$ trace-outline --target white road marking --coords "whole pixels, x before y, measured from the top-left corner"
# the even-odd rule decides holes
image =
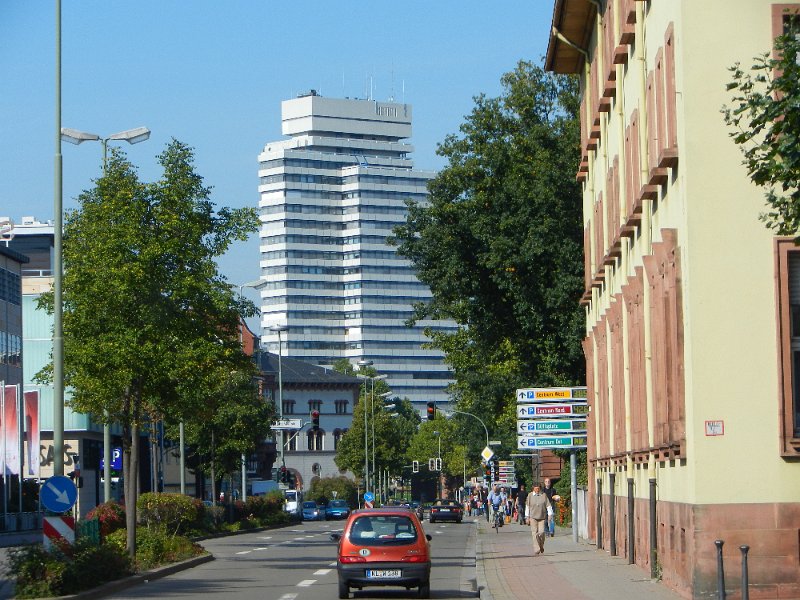
[[[298,537],[295,537],[294,540],[301,540],[306,539],[302,536]]]
[[[254,548],[255,551],[259,551],[266,550],[269,548],[267,547],[257,547],[259,548]]]
[[[279,600],[294,600],[299,595],[296,593],[289,593],[282,595]]]
[[[331,562],[329,566],[333,567],[337,566],[337,562]]]
[[[306,535],[305,538],[312,538],[316,536],[313,535]]]
[[[318,576],[322,576],[327,575],[330,571],[331,573],[331,569],[319,569],[313,573],[313,575]]]
[[[235,553],[238,555],[248,554],[252,551],[250,550],[246,550],[248,551],[242,551]]]
[[[297,587],[309,587],[315,583],[316,583],[316,580],[303,580],[297,584]]]
[[[268,540],[273,538],[272,537],[272,536],[263,536],[258,539]]]

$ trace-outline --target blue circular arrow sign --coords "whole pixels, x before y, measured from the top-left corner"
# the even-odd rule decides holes
[[[42,487],[40,494],[40,499],[42,504],[48,510],[59,513],[66,512],[75,504],[77,497],[77,488],[71,479],[65,476],[53,476],[46,480]]]
[[[370,492],[365,492],[363,496],[364,500],[367,502],[373,502],[375,498],[374,494]]]

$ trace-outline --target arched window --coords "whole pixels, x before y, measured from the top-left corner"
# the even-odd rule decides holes
[[[345,429],[338,429],[338,428],[333,431],[333,436],[334,450],[337,450],[340,442],[345,433],[349,430]]]
[[[307,447],[309,451],[324,451],[324,431],[319,430],[317,431],[309,431],[307,435]]]

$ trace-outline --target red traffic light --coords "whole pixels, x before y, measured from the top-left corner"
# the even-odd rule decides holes
[[[432,402],[432,401],[427,403],[427,419],[430,421],[435,419],[436,413],[436,407],[435,402]]]
[[[312,427],[315,431],[319,429],[320,416],[320,412],[317,410],[313,410],[311,413],[311,417]]]

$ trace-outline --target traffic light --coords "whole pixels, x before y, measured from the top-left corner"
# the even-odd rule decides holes
[[[428,402],[427,403],[427,419],[430,421],[434,420],[436,415],[436,407],[435,402],[431,401],[430,401]]]
[[[279,476],[280,482],[284,483],[288,483],[288,472],[286,467],[282,466],[281,468],[280,466],[280,472]]]
[[[312,431],[319,431],[320,417],[320,412],[317,410],[313,410],[311,413]]]
[[[485,477],[490,478],[491,476],[491,471],[492,473],[491,467],[487,464],[485,467],[484,471]]]
[[[419,461],[415,460],[413,461],[412,462],[412,472],[414,473],[418,473],[419,471]]]

